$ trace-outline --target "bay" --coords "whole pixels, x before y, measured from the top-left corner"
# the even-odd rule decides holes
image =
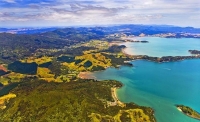
[[[106,80],[108,79],[117,80],[123,83],[124,85],[123,87],[117,90],[117,94],[120,100],[124,102],[133,102],[139,105],[147,106],[152,107],[155,111],[155,117],[158,122],[198,122],[200,121],[189,117],[178,111],[175,105],[180,104],[186,105],[191,107],[200,113],[200,69],[199,71],[200,63],[200,59],[193,59],[191,60],[186,60],[178,62],[159,63],[142,60],[132,61],[134,67],[130,67],[122,66],[118,69],[113,68],[109,68],[104,71],[96,72],[92,74],[99,80]]]
[[[127,39],[134,40],[147,41],[150,43],[137,43],[129,42],[121,43],[126,46],[125,52],[132,55],[146,55],[155,57],[170,56],[188,56],[191,54],[187,51],[190,50],[200,50],[200,39],[192,38],[169,38],[151,37],[138,37],[134,38],[129,38]]]

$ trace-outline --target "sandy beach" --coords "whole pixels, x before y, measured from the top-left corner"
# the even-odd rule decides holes
[[[127,47],[123,49],[122,48],[122,53],[127,56],[129,57],[134,55],[132,55],[127,53]]]
[[[127,43],[125,42],[118,41],[114,42],[110,42],[109,45],[109,46],[118,45],[119,46],[124,44],[122,43]],[[132,56],[132,54],[129,54],[127,51],[127,47],[122,49],[122,53],[127,56]]]
[[[2,70],[6,72],[7,72],[6,68],[2,65],[0,65],[0,70]]]
[[[117,106],[125,107],[125,104],[118,99],[117,97],[117,93],[116,92],[117,88],[115,87],[113,88],[111,88],[111,93],[114,100],[114,102],[108,102],[108,106],[114,106],[119,105]],[[84,79],[96,79],[96,77],[91,74],[93,73],[89,72],[80,72],[78,75],[79,78]]]
[[[89,72],[80,72],[78,75],[79,78],[84,79],[96,79],[96,77],[91,74],[93,73]]]
[[[182,111],[178,106],[177,108],[181,113]]]
[[[113,88],[111,88],[111,93],[114,100],[114,102],[112,102],[111,101],[110,106],[114,106],[117,105],[122,107],[126,107],[124,106],[126,105],[117,98],[117,93],[116,92],[117,88],[115,87]]]

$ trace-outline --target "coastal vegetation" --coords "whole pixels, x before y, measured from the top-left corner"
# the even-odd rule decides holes
[[[190,53],[194,55],[200,55],[200,51],[198,50],[189,50]]]
[[[186,115],[193,118],[200,120],[200,113],[199,113],[191,108],[187,106],[181,105],[176,105],[177,108]]]
[[[23,82],[9,92],[16,93],[14,94],[9,94],[0,98],[5,100],[10,99],[4,106],[0,111],[0,121],[13,121],[11,120],[20,121],[84,121],[86,122],[90,121],[94,122],[101,121],[117,121],[122,122],[125,120],[132,122],[132,121],[141,122],[155,122],[155,118],[153,116],[153,110],[148,107],[139,106],[132,103],[126,104],[125,107],[115,106],[108,106],[106,102],[110,101],[114,100],[111,94],[111,87],[120,87],[123,85],[116,81],[105,81],[85,80],[79,79],[75,82],[63,83],[55,83],[53,82],[49,83],[43,80],[28,78],[30,79],[24,79]],[[11,95],[11,97],[7,97]]]

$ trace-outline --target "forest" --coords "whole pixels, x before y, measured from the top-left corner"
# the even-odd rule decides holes
[[[146,122],[155,122],[155,118],[153,116],[153,110],[148,107],[139,106],[132,103],[126,104],[126,107],[114,106],[107,106],[107,101],[113,101],[111,94],[111,87],[120,87],[123,85],[116,81],[101,81],[101,82],[94,80],[85,80],[79,79],[75,82],[65,83],[56,83],[52,82],[50,83],[38,79],[34,79],[26,78],[22,83],[18,84],[15,88],[10,91],[10,95],[16,94],[16,98],[10,98],[9,103],[6,104],[6,108],[2,110],[0,108],[0,121],[19,121],[23,122],[28,121],[80,121],[84,122],[93,121],[93,122],[108,121],[114,122],[115,121],[124,122],[125,119],[128,122],[136,121],[139,122],[141,121]],[[134,116],[134,119],[129,116],[128,115]],[[120,115],[119,111],[123,112]],[[119,116],[118,121],[116,116]],[[94,120],[97,119],[97,121]]]

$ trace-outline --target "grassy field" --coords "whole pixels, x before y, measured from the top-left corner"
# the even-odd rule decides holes
[[[0,97],[0,109],[3,109],[1,110],[6,109],[6,104],[9,103],[9,100],[16,97],[16,95],[11,93],[8,94]]]
[[[20,61],[24,63],[30,63],[34,62],[38,64],[38,65],[41,64],[48,62],[51,62],[53,58],[53,57],[44,56],[40,58],[33,57],[29,57],[25,59],[21,60]]]

